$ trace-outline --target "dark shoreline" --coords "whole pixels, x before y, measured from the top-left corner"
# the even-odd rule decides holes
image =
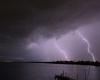
[[[41,62],[37,61],[38,62],[30,61],[1,61],[0,64],[5,63],[43,63],[56,64],[63,64],[76,65],[87,65],[96,66],[100,66],[100,62],[96,61],[97,62],[87,61],[53,61],[47,62],[43,62],[39,61]]]
[[[96,66],[100,66],[100,62],[96,62],[86,61],[75,61],[77,62],[71,61],[56,61],[54,62],[49,62],[47,63],[58,64],[63,64],[76,65],[85,65]]]

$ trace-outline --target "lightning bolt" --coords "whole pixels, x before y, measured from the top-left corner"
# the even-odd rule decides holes
[[[66,54],[66,53],[60,46],[57,42],[57,39],[54,44],[55,44],[55,46],[60,52],[61,53],[62,53],[63,57],[64,55],[65,60],[69,60]]]
[[[87,48],[88,52],[91,56],[94,62],[96,61],[94,55],[94,54],[91,50],[91,46],[89,42],[83,35],[83,34],[78,31],[76,31],[77,33],[87,45]]]

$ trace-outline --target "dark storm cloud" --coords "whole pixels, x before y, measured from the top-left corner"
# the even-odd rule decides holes
[[[21,53],[28,52],[23,49],[24,45],[27,45],[26,40],[29,39],[29,38],[34,40],[34,37],[37,41],[37,39],[42,38],[47,38],[60,35],[71,30],[73,30],[80,26],[87,24],[91,24],[95,19],[95,23],[100,16],[99,14],[100,12],[100,4],[99,6],[100,1],[98,0],[8,0],[4,0],[0,2],[0,45],[1,53],[5,52],[6,54],[9,53],[17,52],[23,54]],[[12,50],[13,48],[13,52]]]
[[[66,31],[76,28],[80,23],[87,22],[85,18],[87,18],[87,19],[92,16],[93,18],[98,11],[100,7],[99,4],[99,0],[80,0],[12,0],[8,1],[4,1],[0,3],[0,33],[3,35],[7,35],[16,38],[20,38],[27,37],[33,30],[33,33],[37,31],[34,30],[38,29],[42,30],[39,32],[42,33],[44,35],[52,35],[54,33],[64,32],[60,30],[66,29]],[[42,31],[43,29],[43,33]]]

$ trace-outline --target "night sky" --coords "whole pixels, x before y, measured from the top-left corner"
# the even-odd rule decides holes
[[[100,0],[2,0],[4,1],[0,1],[0,58],[9,59],[34,60],[40,61],[66,60],[93,60],[93,55],[95,59],[100,61]],[[76,32],[78,31],[82,36],[81,36]]]

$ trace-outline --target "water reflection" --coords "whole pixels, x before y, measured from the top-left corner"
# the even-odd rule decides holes
[[[77,79],[80,80],[100,80],[100,67],[88,66],[67,65],[53,64],[44,64],[40,63],[42,64],[36,63],[22,63],[24,64],[20,63],[20,64],[18,63],[14,64],[16,63],[11,64],[13,63],[9,64],[0,64],[0,80],[54,80],[55,73],[56,74],[58,75],[62,73],[63,70],[65,75],[77,80]]]

